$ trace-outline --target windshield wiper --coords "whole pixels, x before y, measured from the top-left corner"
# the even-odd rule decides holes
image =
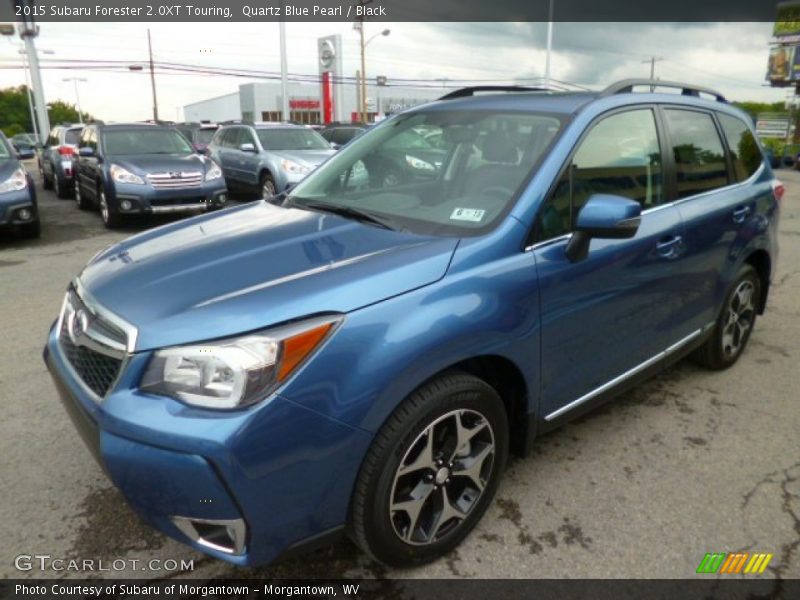
[[[359,208],[316,201],[307,201],[297,202],[292,199],[290,206],[301,208],[305,208],[322,212],[326,212],[353,219],[362,222],[370,223],[389,230],[396,230],[394,223],[390,220]]]

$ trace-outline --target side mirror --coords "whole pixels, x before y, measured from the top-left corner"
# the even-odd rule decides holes
[[[34,149],[20,149],[17,153],[18,158],[21,160],[26,160],[34,158],[35,154]]]
[[[609,239],[624,239],[634,237],[641,222],[641,205],[637,202],[624,197],[604,194],[593,194],[578,214],[575,230],[565,249],[567,258],[574,263],[587,257],[591,238]]]
[[[338,151],[342,146],[341,144],[330,142],[330,145],[331,149]]]
[[[250,143],[244,143],[239,146],[239,150],[243,152],[255,153],[256,150],[254,144]]]
[[[94,149],[88,146],[84,146],[79,148],[78,152],[79,156],[84,157],[91,157],[95,155]]]
[[[207,155],[210,153],[209,152],[207,147],[194,145],[194,149],[197,154],[202,155]]]

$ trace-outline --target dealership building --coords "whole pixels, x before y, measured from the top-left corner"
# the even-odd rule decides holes
[[[317,43],[318,67],[318,82],[287,82],[287,89],[289,115],[282,115],[282,87],[279,81],[248,83],[239,86],[238,91],[186,105],[183,110],[185,121],[205,121],[218,122],[232,120],[259,121],[292,121],[307,124],[327,123],[331,121],[362,121],[359,113],[358,88],[353,77],[347,77],[343,68],[341,35],[336,34],[318,38]],[[367,121],[374,121],[377,115],[388,115],[437,99],[445,93],[445,89],[428,87],[418,88],[394,85],[383,77],[367,78],[366,93]]]
[[[184,120],[219,122],[229,120],[266,121],[278,121],[285,120],[281,114],[282,100],[280,81],[241,84],[236,92],[203,100],[183,106]],[[421,88],[367,85],[367,98],[368,120],[373,121],[378,114],[389,115],[417,105],[429,102],[442,96],[447,91],[439,88]],[[290,113],[288,120],[302,123],[315,124],[324,122],[323,98],[324,88],[320,84],[290,82],[287,86]],[[354,83],[342,84],[338,97],[342,105],[333,120],[348,121],[360,121],[358,113],[357,87]]]

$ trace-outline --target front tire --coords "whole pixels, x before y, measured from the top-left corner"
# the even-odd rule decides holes
[[[90,206],[89,202],[83,197],[77,177],[74,182],[74,190],[75,200],[77,205],[80,210],[89,210]]]
[[[423,564],[435,560],[455,548],[473,529],[491,502],[504,468],[508,452],[508,420],[503,403],[494,389],[482,380],[467,373],[453,371],[429,381],[401,403],[378,433],[363,462],[352,498],[349,532],[359,546],[375,559],[390,566],[403,567]]]
[[[54,173],[52,184],[54,192],[58,198],[63,199],[69,197],[69,190],[65,182],[59,177],[57,173]]]
[[[273,177],[268,173],[264,173],[260,180],[260,184],[261,196],[263,200],[269,200],[277,194],[277,190]]]
[[[122,225],[122,219],[121,215],[111,212],[107,200],[104,188],[103,189],[102,184],[98,190],[98,199],[101,217],[106,228],[111,229],[116,229]]]
[[[751,265],[745,264],[740,269],[727,295],[712,334],[704,344],[694,352],[693,358],[701,365],[714,370],[721,370],[732,366],[739,358],[747,345],[754,326],[761,297],[761,283],[757,273]]]
[[[44,166],[40,166],[40,177],[41,175],[43,189],[48,190],[52,189],[53,185],[53,181],[48,178],[43,167]]]

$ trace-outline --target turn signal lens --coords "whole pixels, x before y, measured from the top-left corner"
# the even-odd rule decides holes
[[[283,354],[278,376],[278,381],[282,383],[295,369],[320,343],[326,336],[332,327],[334,323],[325,323],[311,330],[305,331],[284,340],[283,345]]]

